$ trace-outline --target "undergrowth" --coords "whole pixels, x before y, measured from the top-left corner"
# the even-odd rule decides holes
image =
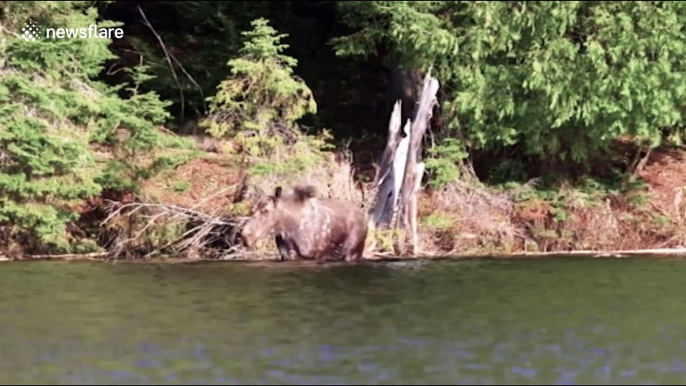
[[[562,179],[493,185],[478,183],[451,182],[422,196],[420,210],[424,251],[449,254],[494,254],[526,252],[548,252],[578,250],[596,251],[676,247],[684,244],[684,206],[678,194],[671,210],[661,212],[655,209],[649,184],[639,179],[619,179],[612,181],[602,181],[586,178],[574,183]]]

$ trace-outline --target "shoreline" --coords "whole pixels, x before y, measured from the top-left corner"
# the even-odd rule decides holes
[[[628,259],[632,258],[651,259],[678,258],[686,260],[686,248],[666,248],[664,249],[643,249],[598,251],[586,250],[543,252],[523,252],[508,254],[433,255],[405,256],[396,256],[385,254],[376,254],[371,257],[364,258],[360,263],[421,262],[452,261],[499,260],[538,260],[568,258],[610,259]],[[136,258],[130,259],[111,259],[109,253],[89,253],[87,254],[44,255],[26,255],[14,257],[0,255],[0,263],[49,261],[56,262],[94,262],[148,264],[195,264],[218,263],[235,263],[251,265],[310,265],[317,266],[346,265],[346,262],[328,261],[321,263],[305,260],[299,260],[279,261],[275,253],[272,257],[258,258],[241,258],[239,253],[236,258],[222,259],[175,257]]]

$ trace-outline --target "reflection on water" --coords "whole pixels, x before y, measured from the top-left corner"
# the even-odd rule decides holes
[[[354,266],[251,266],[238,264],[166,265],[80,263],[4,263],[0,272],[0,383],[197,384],[437,384],[551,384],[657,384],[686,382],[686,304],[682,296],[686,273],[686,262],[623,260],[422,263]]]

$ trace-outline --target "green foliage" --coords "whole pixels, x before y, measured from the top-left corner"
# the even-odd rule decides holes
[[[191,184],[187,181],[177,181],[173,183],[172,183],[171,187],[173,191],[178,192],[184,192],[188,190],[191,186]]]
[[[390,49],[389,61],[426,69],[431,65],[447,94],[443,109],[448,126],[462,138],[467,149],[493,151],[512,146],[520,147],[524,156],[542,160],[554,159],[583,167],[617,138],[627,138],[654,148],[665,139],[680,143],[682,138],[686,100],[686,73],[681,65],[686,58],[686,45],[682,39],[686,21],[686,4],[679,2],[543,2],[539,1],[487,2],[403,2],[339,2],[343,21],[358,31],[332,41],[339,55],[366,55],[376,52],[377,46],[382,45]]]
[[[274,175],[281,177],[292,177],[323,164],[326,164],[328,154],[324,151],[329,150],[333,147],[329,142],[332,137],[326,130],[318,136],[304,136],[287,151],[280,155],[274,155],[271,157],[259,157],[259,150],[253,150],[253,161],[250,170],[251,174],[260,176]],[[256,142],[254,138],[249,138],[246,142],[255,144]],[[275,143],[279,139],[269,138]]]
[[[126,161],[132,152],[149,151],[159,139],[153,125],[166,119],[165,105],[152,93],[135,95],[125,101],[117,95],[118,87],[108,87],[92,79],[102,71],[105,60],[114,58],[108,47],[109,39],[43,39],[27,42],[11,31],[20,30],[26,20],[37,21],[43,28],[80,27],[96,23],[97,13],[88,2],[62,2],[6,2],[0,5],[3,16],[0,54],[5,59],[0,65],[0,177],[0,243],[6,247],[18,244],[26,251],[79,252],[96,248],[92,241],[80,239],[67,230],[79,217],[76,207],[85,200],[99,194],[105,189],[127,186],[119,180],[119,171],[136,168]],[[121,153],[103,164],[93,144],[111,142],[116,131],[125,128],[132,135],[120,144]],[[112,22],[100,21],[99,27],[114,26]]]
[[[489,170],[488,181],[492,183],[512,182],[516,181],[523,182],[528,179],[528,174],[523,163],[516,160],[507,159],[492,166]]]
[[[461,143],[457,140],[453,138],[448,138],[440,144],[429,150],[432,157],[425,161],[426,169],[433,174],[433,178],[429,181],[429,185],[435,188],[440,188],[459,178],[460,172],[456,164],[461,162],[469,156]]]
[[[251,22],[253,29],[242,33],[247,39],[239,52],[240,57],[228,61],[228,65],[231,69],[231,76],[219,84],[216,95],[207,100],[211,102],[210,109],[210,117],[200,123],[215,137],[234,135],[240,131],[255,131],[261,136],[269,136],[275,134],[275,128],[282,125],[292,135],[296,133],[293,129],[295,121],[309,113],[316,114],[316,105],[310,89],[303,81],[293,75],[293,68],[298,64],[296,60],[281,53],[287,46],[278,42],[286,35],[278,35],[265,19],[261,18]]]
[[[448,217],[442,214],[431,214],[421,219],[421,224],[431,229],[440,230],[444,230],[452,228],[455,224],[455,220]]]
[[[139,66],[130,70],[135,85],[126,89],[132,96],[125,100],[112,95],[101,111],[105,118],[93,133],[92,138],[94,142],[116,143],[117,128],[125,129],[129,140],[119,141],[115,147],[115,158],[107,163],[104,174],[97,180],[106,188],[111,189],[136,190],[140,180],[148,178],[161,169],[169,162],[166,158],[159,158],[150,163],[143,162],[162,140],[162,135],[155,129],[154,124],[164,122],[170,115],[164,110],[171,102],[161,102],[155,92],[150,92],[143,94],[138,93],[140,84],[152,78],[146,72],[148,66]]]

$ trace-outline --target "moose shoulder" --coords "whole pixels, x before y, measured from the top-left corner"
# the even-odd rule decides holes
[[[282,187],[277,187],[272,195],[267,195],[260,191],[251,209],[251,217],[242,229],[241,238],[246,247],[251,248],[257,240],[269,235],[276,235],[276,242],[282,259],[294,253],[299,257],[305,259],[322,260],[333,257],[342,258],[348,261],[361,260],[368,231],[366,217],[360,208],[347,201],[317,197],[314,186],[295,186],[292,193],[284,195]]]

